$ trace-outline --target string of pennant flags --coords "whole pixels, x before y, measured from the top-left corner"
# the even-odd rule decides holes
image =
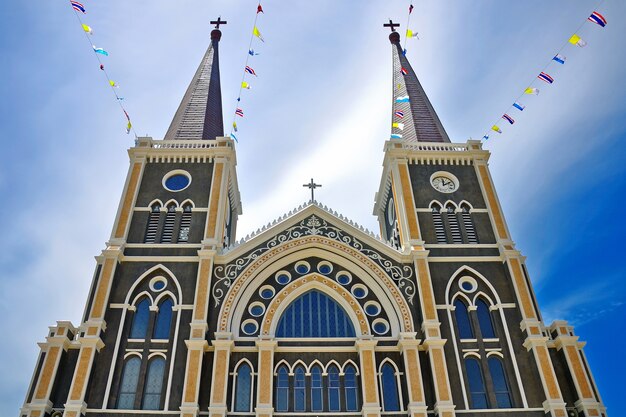
[[[512,126],[516,122],[515,118],[510,115],[514,112],[523,112],[526,107],[523,103],[523,97],[532,95],[537,96],[540,92],[538,85],[544,84],[551,85],[556,81],[552,74],[551,68],[555,69],[560,66],[565,64],[567,59],[563,53],[566,47],[573,47],[584,48],[588,44],[579,34],[582,28],[588,24],[598,27],[603,28],[607,25],[607,21],[605,17],[597,11],[593,11],[583,22],[561,47],[553,57],[548,62],[540,72],[514,101],[512,105],[504,112],[484,135],[481,140],[488,140],[493,132],[502,134],[503,130],[499,125],[504,122]],[[599,9],[604,0],[601,0],[594,9]]]
[[[134,129],[129,115],[123,104],[124,97],[122,97],[118,94],[119,84],[110,77],[102,59],[100,58],[108,57],[109,53],[103,47],[98,47],[92,43],[93,30],[89,25],[85,24],[81,18],[81,15],[86,15],[87,13],[86,7],[81,3],[75,0],[70,0],[70,4],[85,36],[87,41],[92,49],[97,60],[101,71],[106,78],[107,82],[113,93],[117,102],[125,116],[126,120],[126,133],[128,134],[132,131],[136,139],[137,135]]]
[[[257,78],[257,73],[250,63],[250,59],[260,54],[252,48],[255,37],[261,42],[265,42],[265,41],[257,25],[259,14],[265,14],[260,1],[257,5],[253,27],[251,34],[245,63],[243,71],[238,95],[236,101],[236,107],[233,115],[232,126],[230,133],[231,138],[238,142],[235,132],[238,132],[237,118],[244,118],[244,112],[241,105],[242,91],[252,89],[251,81],[252,77]]]

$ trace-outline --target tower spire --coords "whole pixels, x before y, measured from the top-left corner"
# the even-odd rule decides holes
[[[405,141],[414,142],[451,142],[442,124],[404,53],[400,43],[400,34],[394,30],[395,25],[391,21],[383,26],[392,28],[389,38],[392,45],[393,67],[393,91],[392,138],[401,138]]]
[[[224,135],[222,104],[220,79],[218,45],[222,34],[218,26],[228,23],[220,18],[210,23],[215,25],[215,29],[211,31],[211,42],[177,110],[170,126],[165,136],[165,140],[211,140]]]

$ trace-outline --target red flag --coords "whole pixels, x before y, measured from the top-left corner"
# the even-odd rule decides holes
[[[414,8],[415,7],[411,4],[409,7],[409,14],[411,14]]]
[[[259,2],[257,9],[257,14],[260,13],[264,13],[264,12],[260,3]]]
[[[101,71],[102,70],[104,70],[104,67],[102,63],[100,66]]]

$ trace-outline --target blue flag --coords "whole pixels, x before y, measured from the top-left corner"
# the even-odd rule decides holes
[[[562,55],[558,54],[552,59],[555,61],[561,64],[564,64],[566,60],[566,57]]]
[[[525,108],[526,107],[516,102],[513,105],[513,107],[517,108],[518,110],[523,111]]]

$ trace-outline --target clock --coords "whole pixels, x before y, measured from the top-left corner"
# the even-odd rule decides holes
[[[459,182],[453,175],[446,172],[437,172],[431,176],[431,184],[434,189],[440,192],[445,193],[451,193],[457,190],[459,186]]]

